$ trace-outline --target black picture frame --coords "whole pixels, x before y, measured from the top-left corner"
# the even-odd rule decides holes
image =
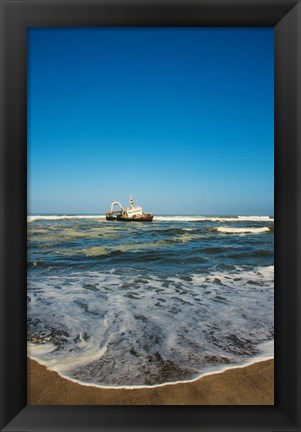
[[[300,1],[292,0],[161,0],[124,0],[120,1],[82,0],[1,0],[1,289],[1,431],[50,431],[55,430],[92,431],[147,430],[173,431],[184,430],[300,431],[300,222],[300,142],[301,8]],[[26,100],[26,36],[28,27],[82,27],[87,26],[189,26],[273,26],[275,36],[275,354],[275,406],[140,406],[26,406],[26,337],[27,221]]]

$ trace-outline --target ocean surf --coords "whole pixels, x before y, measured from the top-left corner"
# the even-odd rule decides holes
[[[152,386],[181,381],[191,381],[202,375],[254,362],[257,358],[271,358],[274,334],[274,219],[267,216],[233,216],[229,217],[207,216],[156,216],[151,224],[121,224],[107,221],[96,215],[29,215],[28,220],[28,290],[27,294],[28,314],[27,327],[29,356],[66,377],[87,385],[118,387]]]

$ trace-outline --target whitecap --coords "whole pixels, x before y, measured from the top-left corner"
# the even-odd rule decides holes
[[[261,233],[268,232],[270,231],[269,227],[246,227],[242,228],[232,227],[218,227],[213,230],[223,233],[240,234],[246,234],[250,233],[257,234]]]
[[[154,221],[171,222],[196,222],[201,221],[224,222],[243,222],[247,221],[262,222],[273,222],[275,219],[268,216],[239,216],[235,217],[231,216],[227,217],[227,216],[221,217],[223,216],[178,216],[154,216]]]
[[[103,215],[28,215],[27,218],[27,222],[33,222],[39,220],[55,220],[74,219],[103,219],[106,217]]]
[[[268,221],[273,222],[275,219],[268,216],[234,216],[225,217],[219,216],[203,216],[199,215],[193,216],[179,216],[175,215],[165,216],[156,216],[155,214],[153,221],[180,222],[210,221],[217,222],[232,222],[255,221],[259,222]],[[33,222],[39,220],[53,220],[76,219],[94,219],[105,220],[105,215],[67,215],[27,215],[27,222]]]

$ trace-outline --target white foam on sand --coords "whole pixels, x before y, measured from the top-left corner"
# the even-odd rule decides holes
[[[51,337],[46,338],[46,344],[29,345],[28,356],[72,381],[91,386],[103,388],[149,388],[137,379],[143,373],[153,373],[157,363],[148,363],[148,357],[158,351],[163,359],[173,361],[182,367],[200,368],[196,378],[185,381],[191,382],[207,374],[218,373],[243,363],[239,346],[228,356],[227,351],[236,343],[228,336],[235,335],[238,341],[250,341],[253,346],[258,348],[260,341],[269,340],[273,321],[273,298],[274,266],[249,268],[235,266],[232,270],[215,270],[210,273],[192,274],[190,280],[183,280],[178,274],[164,279],[155,275],[144,279],[134,272],[102,273],[98,272],[74,273],[67,276],[44,276],[42,281],[39,277],[30,280],[28,295],[32,298],[28,305],[30,317],[44,317],[42,322],[33,329],[33,334],[48,333],[54,324],[59,324],[58,330],[68,331],[67,341],[58,346],[50,343]],[[229,364],[213,365],[202,370],[203,360],[199,361],[205,348],[209,355],[229,358]],[[243,350],[251,363],[273,357],[268,345],[258,350],[255,359],[247,344]],[[88,365],[73,377],[73,368]],[[189,364],[189,352],[199,362]],[[113,365],[115,358],[123,359],[118,368]],[[149,368],[149,372],[141,369],[142,363]],[[106,376],[114,377],[113,382],[107,381]],[[132,354],[130,350],[139,353],[139,357]],[[103,371],[98,377],[100,365]],[[214,340],[210,339],[214,329]],[[229,322],[229,313],[232,318]]]
[[[67,357],[63,358],[54,358],[50,360],[44,360],[43,355],[53,352],[57,348],[52,344],[50,343],[42,345],[37,345],[32,343],[28,343],[27,348],[27,353],[29,357],[37,361],[47,367],[49,370],[58,372],[62,376],[69,379],[64,373],[72,368],[84,365],[85,364],[100,359],[106,351],[107,347],[107,344],[100,348],[95,346],[91,349],[79,357],[74,352],[74,355]]]
[[[274,359],[274,340],[265,342],[260,345],[260,353],[256,357],[247,360],[239,364],[231,365],[221,366],[214,370],[207,372],[202,373],[198,375],[193,379],[163,383],[151,385],[131,385],[133,386],[125,385],[118,386],[106,385],[102,385],[90,383],[83,382],[70,377],[63,374],[62,372],[50,367],[44,363],[38,360],[29,354],[28,357],[47,367],[47,369],[57,372],[59,376],[70,381],[80,385],[88,387],[92,387],[101,389],[120,390],[122,389],[127,390],[143,389],[152,388],[163,387],[172,385],[192,383],[198,381],[198,380],[207,376],[219,374],[227,371],[233,369],[240,369],[257,363]]]

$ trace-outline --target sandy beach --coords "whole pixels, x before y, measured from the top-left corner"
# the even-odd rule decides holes
[[[196,381],[189,383],[181,383],[146,389],[103,389],[77,384],[61,377],[55,372],[50,371],[45,367],[28,358],[28,405],[35,405],[274,405],[274,360],[262,361],[246,367],[231,369],[221,373],[205,376]]]

